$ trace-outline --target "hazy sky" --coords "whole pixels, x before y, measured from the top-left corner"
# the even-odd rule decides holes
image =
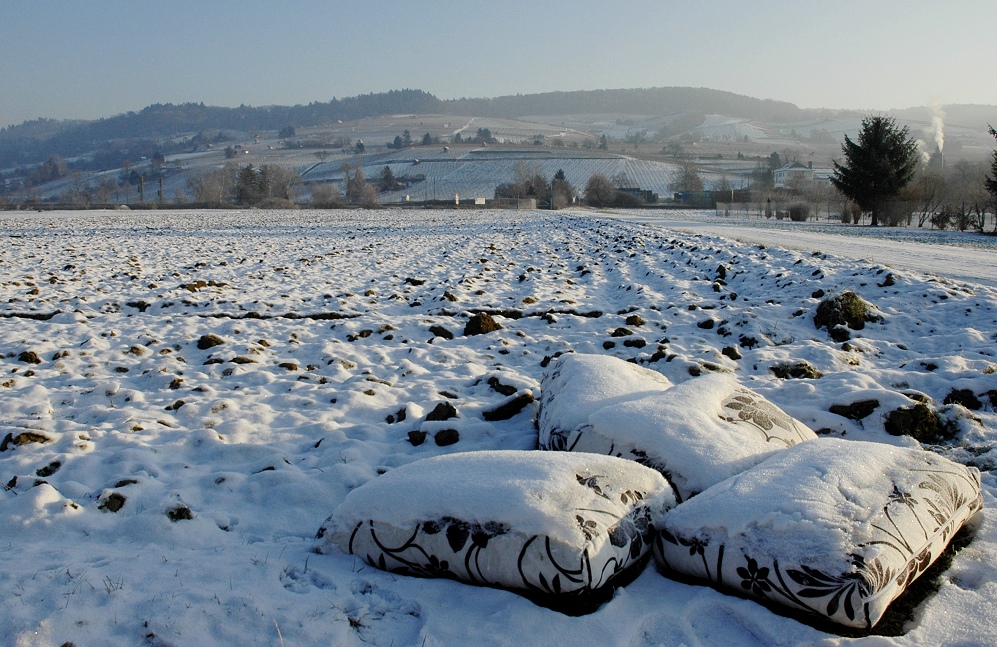
[[[404,88],[423,89],[443,99],[566,90],[676,86],[708,87],[810,107],[885,109],[940,103],[997,103],[997,0],[833,0],[644,0],[616,3],[605,0],[494,0],[489,3],[442,0],[288,0],[284,2],[248,0],[0,0],[0,127],[38,117],[95,118],[143,108],[152,103],[202,102],[218,106],[295,104]]]

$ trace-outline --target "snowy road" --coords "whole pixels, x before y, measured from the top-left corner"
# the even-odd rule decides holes
[[[673,215],[642,212],[625,212],[618,214],[599,214],[599,217],[619,218],[631,222],[660,226],[671,230],[720,236],[745,242],[822,252],[840,257],[871,261],[899,269],[938,275],[953,279],[997,287],[997,246],[989,248],[964,246],[960,244],[937,244],[868,235],[861,236],[801,230],[794,231],[794,226],[765,227],[766,222],[736,220],[724,222],[706,212],[678,212]],[[954,239],[965,236],[952,231]],[[883,233],[898,231],[884,228]]]

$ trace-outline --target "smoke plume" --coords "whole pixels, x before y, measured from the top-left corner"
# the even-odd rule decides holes
[[[944,147],[944,124],[945,114],[938,102],[931,105],[932,114],[931,127],[932,128],[933,138],[939,152],[942,152]]]

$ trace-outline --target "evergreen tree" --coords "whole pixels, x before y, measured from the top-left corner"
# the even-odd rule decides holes
[[[563,169],[559,169],[554,176],[550,186],[552,197],[551,209],[561,209],[566,207],[573,202],[575,195],[575,189],[567,179]]]
[[[236,201],[241,204],[254,204],[264,197],[261,174],[250,164],[240,169],[235,188],[235,193]]]
[[[385,165],[380,173],[378,177],[378,182],[379,186],[382,191],[393,191],[398,183],[389,165]]]
[[[600,136],[598,148],[601,150],[608,150],[608,137],[604,134]]]
[[[918,159],[916,143],[910,136],[906,127],[898,128],[893,118],[881,116],[874,116],[863,119],[858,141],[854,143],[847,135],[842,148],[845,158],[844,165],[834,161],[834,174],[831,181],[840,192],[855,202],[864,210],[872,213],[871,225],[876,226],[885,207],[912,179],[916,170]]]
[[[432,145],[433,141],[431,135],[427,132],[423,136],[421,144],[424,146]]]

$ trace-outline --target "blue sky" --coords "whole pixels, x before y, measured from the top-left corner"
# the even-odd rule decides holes
[[[997,61],[997,0],[877,0],[824,2],[771,0],[547,1],[496,0],[483,4],[445,0],[290,1],[164,0],[157,2],[109,0],[0,0],[0,127],[38,117],[98,118],[161,103],[200,102],[220,106],[294,104],[403,88],[419,88],[442,98],[495,96],[561,90],[679,86],[707,87],[812,107],[886,109],[939,103],[997,103],[994,66]]]

